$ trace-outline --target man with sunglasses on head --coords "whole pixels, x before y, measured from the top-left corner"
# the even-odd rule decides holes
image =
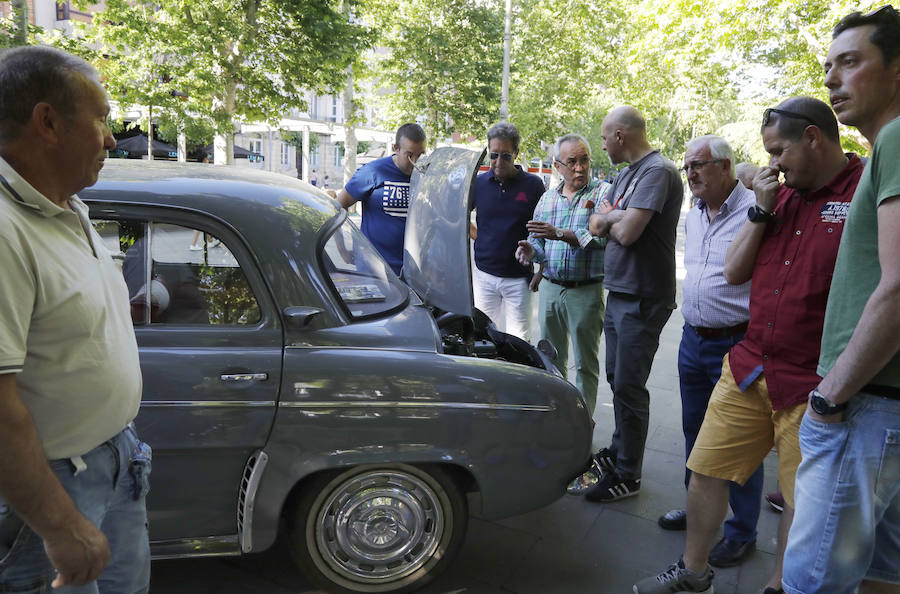
[[[539,322],[542,337],[550,340],[560,353],[555,362],[561,373],[567,376],[568,344],[571,335],[576,372],[576,384],[592,414],[595,406],[599,381],[599,338],[603,328],[603,243],[587,231],[588,217],[599,208],[602,200],[609,188],[609,184],[591,180],[590,146],[585,138],[577,134],[568,134],[558,139],[555,145],[555,166],[564,180],[557,186],[548,189],[539,200],[533,219],[525,225],[530,235],[528,239],[519,241],[514,255],[524,267],[536,262],[542,266],[544,279],[539,288]]]
[[[731,348],[722,365],[722,376],[714,388],[700,432],[686,465],[692,472],[687,501],[687,535],[683,558],[662,573],[639,582],[633,590],[640,594],[712,591],[713,572],[707,562],[714,540],[727,511],[730,481],[745,485],[774,445],[779,455],[779,480],[786,503],[779,524],[776,565],[763,594],[780,594],[784,549],[793,514],[795,476],[800,459],[798,432],[809,392],[820,382],[816,370],[831,276],[847,213],[863,168],[860,158],[842,151],[835,116],[827,104],[809,97],[794,97],[764,112],[761,135],[771,161],[752,180],[757,203],[748,210],[748,219],[727,250],[724,274],[729,284],[743,284],[752,278],[749,325],[744,339]]]
[[[606,335],[606,375],[614,396],[615,428],[609,447],[601,449],[595,456],[596,463],[606,474],[585,494],[588,501],[609,502],[635,495],[640,491],[641,472],[649,419],[649,393],[646,387],[661,332],[675,306],[675,237],[684,190],[680,175],[674,163],[660,155],[647,141],[645,118],[631,106],[622,106],[612,110],[602,122],[603,147],[613,164],[628,162],[629,166],[619,173],[602,214],[592,215],[590,223],[590,232],[599,237],[608,237],[605,261],[608,294],[605,319]]]
[[[786,552],[783,585],[788,594],[823,592],[839,594],[858,592],[900,592],[900,306],[900,81],[900,14],[889,5],[866,15],[854,12],[838,22],[824,67],[831,103],[841,123],[856,127],[874,147],[849,209],[828,299],[817,371],[823,377],[803,393],[805,414],[799,431],[802,460],[796,476],[796,511]]]
[[[730,285],[724,275],[726,248],[744,225],[748,208],[756,203],[754,192],[738,182],[734,154],[726,140],[718,136],[707,135],[691,139],[686,148],[683,167],[692,195],[697,198],[697,206],[688,212],[685,222],[685,248],[684,259],[686,276],[682,284],[683,293],[682,314],[685,321],[678,354],[678,367],[686,457],[690,455],[700,429],[712,391],[721,376],[723,356],[743,338],[749,318],[750,281],[738,286]],[[730,484],[729,503],[735,515],[725,523],[723,536],[710,553],[709,563],[717,568],[737,565],[755,549],[758,521],[763,485],[763,468],[761,464],[745,485]],[[660,517],[657,523],[666,530],[683,530],[687,527],[685,509],[675,509]],[[691,472],[685,470],[685,487],[689,485]]]
[[[527,237],[526,223],[531,219],[535,208],[545,189],[541,177],[525,172],[515,161],[519,153],[520,133],[513,124],[501,122],[491,127],[487,132],[490,170],[477,176],[472,195],[472,207],[476,213],[477,231],[474,246],[475,267],[473,271],[473,283],[475,306],[483,312],[504,331],[527,341],[530,337],[531,309],[531,292],[536,289],[541,277],[538,273],[533,280],[531,266],[522,266],[515,257],[517,242]],[[500,318],[501,306],[505,315]]]
[[[426,151],[426,134],[419,124],[407,123],[397,129],[393,155],[376,160],[361,167],[338,193],[336,198],[343,208],[348,208],[357,202],[362,202],[362,214],[361,231],[372,243],[397,275],[401,275],[406,220],[409,203],[410,179],[415,163]]]

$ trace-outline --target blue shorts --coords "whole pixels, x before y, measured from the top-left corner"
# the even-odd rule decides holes
[[[783,588],[789,594],[852,594],[863,579],[900,584],[900,401],[859,393],[851,399],[843,422],[831,424],[821,423],[804,416],[799,433],[802,461],[798,470],[795,491],[795,512],[784,561]]]
[[[86,468],[76,474],[76,464],[70,459],[49,461],[50,466],[80,512],[100,529],[107,538],[111,555],[110,561],[98,580],[84,586],[66,586],[51,591],[55,594],[95,594],[99,592],[121,594],[143,594],[149,590],[150,558],[146,505],[146,494],[149,489],[150,447],[139,441],[133,428],[130,424],[125,430],[81,457]],[[50,584],[56,573],[45,553],[41,538],[25,525],[4,500],[0,499],[0,592],[12,592],[28,594],[51,593]]]

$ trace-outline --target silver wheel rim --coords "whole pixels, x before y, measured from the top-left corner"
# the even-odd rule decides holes
[[[342,578],[357,582],[388,582],[400,579],[418,570],[432,558],[440,543],[445,527],[445,518],[439,497],[434,488],[419,477],[401,471],[379,470],[357,475],[339,484],[324,501],[316,517],[315,528],[316,548],[327,565]]]

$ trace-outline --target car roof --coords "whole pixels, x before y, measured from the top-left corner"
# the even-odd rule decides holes
[[[295,231],[317,233],[320,227],[340,213],[341,209],[337,202],[313,186],[285,175],[245,168],[204,164],[192,164],[163,161],[143,161],[119,159],[107,159],[96,184],[78,193],[86,201],[96,201],[173,206],[212,214],[227,221],[246,236],[271,233],[271,225],[280,223],[291,227]]]

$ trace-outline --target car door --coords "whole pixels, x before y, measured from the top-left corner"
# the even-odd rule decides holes
[[[244,471],[251,454],[265,445],[275,414],[282,363],[282,331],[276,309],[250,251],[230,229],[215,220],[171,209],[94,204],[91,215],[107,246],[121,259],[123,274],[128,286],[143,375],[143,398],[136,424],[141,437],[155,450],[148,503],[151,541],[172,543],[206,538],[210,541],[236,542],[239,492]]]

